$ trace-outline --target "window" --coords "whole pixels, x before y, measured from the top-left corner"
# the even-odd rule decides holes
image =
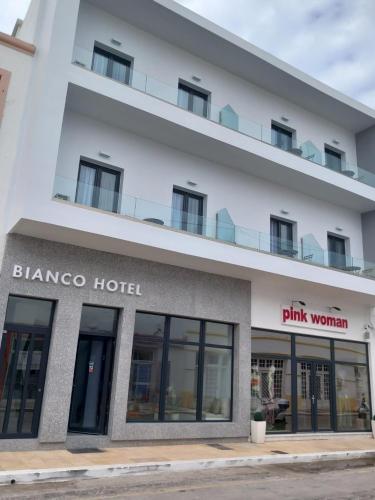
[[[293,146],[293,132],[288,129],[275,124],[272,124],[271,128],[271,132],[272,144],[277,147],[286,151],[290,151]]]
[[[338,431],[351,431],[360,430],[365,431],[370,429],[371,412],[370,405],[369,383],[367,366],[345,364],[341,363],[335,363],[336,387],[337,426]]]
[[[329,168],[335,171],[340,172],[342,171],[342,154],[325,146],[325,150],[326,166]]]
[[[295,338],[296,357],[307,358],[325,359],[330,360],[331,356],[330,343],[330,339],[309,336],[303,335],[297,335]]]
[[[192,233],[202,234],[203,224],[203,197],[198,195],[183,191],[178,189],[173,189],[172,212],[172,226]]]
[[[178,105],[183,108],[194,113],[203,117],[207,118],[209,113],[208,112],[209,93],[203,90],[199,90],[194,87],[188,85],[180,82],[178,88]]]
[[[126,58],[126,56],[116,54],[110,50],[105,50],[95,44],[92,63],[92,70],[98,73],[129,85],[130,80],[131,68],[132,62],[130,58]]]
[[[346,239],[344,238],[332,235],[328,235],[328,248],[329,266],[334,267],[340,269],[346,269]]]
[[[40,412],[43,396],[43,392],[54,306],[52,301],[14,296],[9,296],[4,329],[2,337],[0,351],[0,438],[12,438],[37,437]]]
[[[290,257],[297,255],[298,251],[294,249],[293,238],[293,229],[294,224],[291,222],[271,217],[271,252],[283,255]]]
[[[183,318],[144,313],[137,313],[136,316],[129,390],[127,421],[198,421],[231,420],[232,393],[233,325]]]
[[[251,350],[253,354],[265,355],[270,354],[277,356],[278,355],[287,356],[291,356],[291,339],[290,335],[281,333],[258,330],[253,329],[251,336]]]
[[[366,431],[370,430],[371,410],[368,358],[368,346],[364,343],[331,339],[326,337],[285,333],[252,329],[251,336],[251,414],[260,411],[265,415],[267,432],[313,432],[330,430],[341,431]]]
[[[120,179],[120,172],[104,167],[89,163],[85,161],[81,161],[79,169],[78,179],[76,193],[76,203],[102,209],[107,211],[118,212]]]

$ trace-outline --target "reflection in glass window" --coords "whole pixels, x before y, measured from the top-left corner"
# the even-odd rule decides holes
[[[231,350],[207,347],[205,351],[204,376],[203,389],[203,416],[204,420],[229,420],[231,411],[231,382],[232,354]]]
[[[169,351],[169,357],[168,361],[169,365],[165,406],[165,420],[196,420],[197,385],[198,375],[198,347],[189,345],[171,345]]]
[[[339,431],[351,430],[369,430],[371,417],[368,377],[366,366],[354,366],[336,363],[335,367],[336,373],[336,396],[337,418],[337,427]]]
[[[205,343],[208,344],[223,345],[228,346],[232,345],[232,337],[233,329],[232,325],[217,323],[207,322],[206,324]]]
[[[161,372],[163,349],[163,343],[165,320],[164,316],[148,314],[136,314],[135,328],[133,344],[132,360],[130,376],[128,402],[128,408],[127,417],[129,421],[157,421],[159,418],[159,406],[160,392]]]
[[[280,432],[292,430],[292,418],[291,414],[292,410],[291,381],[291,363],[290,359],[274,359],[259,357],[253,357],[251,371],[251,411],[252,415],[259,411],[263,412],[266,418],[267,426],[267,431],[278,431]]]
[[[82,311],[80,329],[81,332],[88,332],[92,333],[96,332],[112,334],[116,327],[117,318],[118,314],[118,310],[111,308],[106,308],[94,306],[83,306]]]
[[[186,342],[199,342],[200,332],[200,323],[199,321],[182,318],[171,318],[170,335],[171,340],[176,340]]]
[[[233,325],[183,318],[144,313],[137,313],[136,316],[128,401],[127,421],[182,421],[231,420],[232,394],[232,361]],[[203,341],[206,333],[206,345]]]
[[[335,361],[341,361],[354,363],[358,363],[367,364],[367,353],[366,344],[357,342],[335,341]]]
[[[201,91],[186,84],[179,83],[178,90],[178,105],[183,108],[196,114],[208,118],[208,110],[209,92]]]
[[[23,325],[43,327],[49,328],[51,315],[53,304],[51,301],[15,296],[9,296],[6,317],[6,322],[13,325]]]
[[[296,356],[304,358],[304,357],[309,358],[323,359],[330,360],[331,358],[330,344],[330,340],[324,338],[304,336],[296,335]]]
[[[288,334],[265,331],[260,330],[252,329],[251,338],[251,349],[253,354],[264,354],[282,355],[291,356],[291,336]]]

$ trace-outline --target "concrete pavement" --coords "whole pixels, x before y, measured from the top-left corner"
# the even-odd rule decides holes
[[[67,480],[77,477],[87,478],[116,476],[154,472],[198,470],[212,468],[236,467],[260,464],[280,464],[352,458],[375,457],[375,440],[365,436],[343,437],[338,438],[315,439],[294,441],[271,441],[261,445],[244,442],[227,442],[180,444],[171,445],[135,446],[97,450],[56,450],[17,452],[0,452],[0,484],[8,484],[12,481],[19,482],[32,482],[50,480]]]

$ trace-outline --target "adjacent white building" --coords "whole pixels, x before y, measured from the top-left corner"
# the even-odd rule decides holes
[[[270,434],[369,432],[374,393],[375,319],[375,111],[341,94],[169,0],[32,0],[29,12],[13,38],[0,34],[0,77],[6,75],[7,92],[0,126],[1,212],[2,226],[0,320],[4,324],[0,354],[0,437],[5,448],[94,447],[133,441],[248,437],[251,414],[262,411]]]

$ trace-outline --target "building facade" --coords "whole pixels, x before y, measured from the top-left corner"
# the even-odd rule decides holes
[[[249,438],[250,417],[260,410],[266,417],[268,434],[294,437],[302,433],[370,433],[375,379],[375,242],[373,236],[375,205],[375,111],[334,91],[169,0],[106,1],[102,0],[32,0],[29,12],[14,37],[0,38],[0,50],[7,54],[0,67],[8,82],[0,131],[0,167],[3,174],[0,320],[3,324],[0,353],[0,442],[4,449],[112,446],[130,442],[188,439]]]

